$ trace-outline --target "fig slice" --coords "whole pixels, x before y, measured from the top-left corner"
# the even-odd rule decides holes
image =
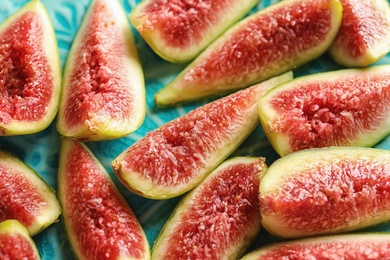
[[[229,92],[252,85],[295,68],[309,61],[318,57],[327,50],[337,33],[341,22],[342,8],[339,0],[318,0],[310,1],[290,0],[273,4],[242,20],[231,27],[221,36],[208,47],[178,75],[169,83],[156,93],[155,101],[158,106],[167,106],[221,93]]]
[[[0,223],[0,259],[16,259],[40,260],[40,256],[34,241],[30,236],[26,228],[17,220],[10,219],[4,221]]]
[[[0,153],[0,222],[10,219],[15,219],[22,223],[27,229],[31,237],[35,235],[56,221],[57,221],[62,211],[58,201],[54,190],[31,168],[22,161],[16,157],[1,150]]]
[[[226,161],[219,166],[201,183],[181,200],[159,234],[152,250],[152,259],[168,260],[173,259],[236,259],[243,254],[260,230],[260,217],[258,196],[259,178],[267,169],[264,158],[246,157],[235,157]]]
[[[149,45],[158,55],[167,60],[173,62],[187,62],[193,59],[216,38],[224,31],[247,14],[258,2],[258,0],[249,0],[245,1],[235,0],[221,0],[217,1],[213,0],[195,1],[176,0],[172,1],[152,0],[143,0],[130,12],[130,20],[140,34]]]
[[[130,190],[144,197],[155,199],[165,199],[178,196],[190,190],[198,184],[220,163],[226,158],[240,145],[259,123],[257,111],[257,104],[260,97],[269,89],[292,78],[292,73],[288,72],[280,76],[272,78],[264,82],[222,98],[197,108],[182,116],[173,120],[150,132],[144,137],[125,150],[112,161],[112,165],[114,172],[121,182]]]
[[[113,182],[108,173],[103,166],[84,143],[67,138],[62,138],[58,178],[59,190],[59,199],[63,208],[63,220],[70,244],[78,259],[150,259],[149,245],[145,233],[133,212]]]
[[[359,233],[317,237],[315,238],[308,238],[291,241],[281,242],[260,248],[249,253],[240,259],[242,260],[279,259],[362,259],[389,259],[390,257],[389,249],[390,245],[390,233],[385,232],[383,233]]]
[[[259,113],[262,126],[270,142],[279,155],[283,156],[292,152],[309,148],[315,148],[331,146],[362,146],[367,147],[372,146],[390,133],[390,65],[382,65],[359,69],[344,69],[299,77],[268,92],[259,102]]]
[[[144,76],[131,29],[130,24],[122,7],[117,0],[112,1],[106,0],[93,0],[90,5],[74,40],[65,65],[63,91],[58,115],[57,126],[58,131],[61,135],[84,141],[92,141],[114,139],[124,136],[136,130],[142,124],[146,111]]]
[[[260,181],[260,205],[263,227],[275,236],[285,238],[291,238],[352,231],[382,223],[390,220],[390,188],[388,184],[390,180],[390,151],[372,148],[354,147],[329,147],[325,148],[316,148],[295,152],[279,159],[269,166],[268,170],[262,177]]]
[[[43,4],[37,0],[32,0],[24,5],[20,10],[13,14],[0,25],[0,135],[10,136],[36,133],[48,127],[54,119],[56,115],[60,96],[61,80],[61,72],[60,61],[55,34],[49,17]]]
[[[353,0],[340,0],[343,8],[342,22],[338,33],[329,50],[332,57],[335,61],[342,65],[350,67],[365,67],[377,61],[384,56],[390,51],[390,6],[388,0],[373,0],[369,1]]]

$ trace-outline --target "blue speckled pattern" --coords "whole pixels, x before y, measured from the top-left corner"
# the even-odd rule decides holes
[[[147,115],[144,123],[136,132],[125,137],[117,140],[88,143],[88,146],[106,168],[138,217],[151,245],[157,236],[165,221],[180,198],[161,201],[155,201],[146,199],[133,194],[124,188],[115,177],[110,166],[111,161],[124,150],[151,130],[174,118],[184,114],[192,109],[205,103],[210,100],[205,100],[172,108],[160,110],[156,108],[153,99],[154,93],[170,80],[182,69],[184,65],[173,64],[162,60],[156,55],[151,50],[134,30],[137,45],[143,66],[146,80],[147,102]],[[26,136],[0,137],[0,149],[11,152],[24,161],[35,170],[56,190],[58,158],[60,138],[53,123],[49,128],[39,133]],[[55,29],[62,66],[65,62],[67,54],[90,0],[41,0],[49,14]],[[52,225],[34,237],[40,254],[43,260],[64,259],[74,259],[61,222]],[[268,165],[278,157],[269,144],[259,126],[248,139],[233,155],[266,156]],[[320,58],[295,70],[295,76],[341,68],[332,61],[325,55]],[[27,0],[0,0],[0,23],[27,2]],[[127,13],[141,0],[119,0]],[[257,246],[272,241],[272,238],[263,231],[257,242]],[[279,1],[274,0],[262,0],[252,12]],[[385,149],[390,149],[390,137],[387,137],[376,146]],[[390,64],[390,54],[383,58],[376,64]],[[372,229],[374,230],[390,230],[390,226],[383,224]]]

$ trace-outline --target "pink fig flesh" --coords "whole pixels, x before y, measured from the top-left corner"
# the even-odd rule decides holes
[[[352,231],[384,222],[390,220],[390,188],[388,184],[390,180],[390,152],[385,150],[370,148],[340,147],[310,149],[293,153],[274,162],[262,178],[260,185],[260,204],[263,226],[273,234],[280,237],[289,238]]]

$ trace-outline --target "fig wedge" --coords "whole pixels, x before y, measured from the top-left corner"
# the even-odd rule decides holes
[[[361,259],[390,259],[390,254],[389,250],[390,244],[390,233],[385,232],[383,233],[362,233],[339,235],[317,237],[315,238],[309,238],[292,241],[278,243],[258,249],[245,255],[241,260],[280,259],[348,259],[352,260]]]
[[[283,156],[292,152],[305,149],[332,146],[362,146],[367,147],[372,146],[390,133],[390,65],[383,65],[360,69],[344,69],[299,77],[268,92],[259,102],[259,113],[262,126],[270,142],[279,155]]]
[[[353,231],[385,222],[390,220],[390,188],[388,184],[390,180],[390,151],[372,148],[352,147],[331,147],[305,150],[293,153],[277,160],[269,166],[268,170],[262,177],[260,183],[260,207],[263,227],[275,236],[285,238],[293,238]]]
[[[98,160],[84,144],[78,141],[67,138],[62,138],[58,180],[59,192],[59,199],[63,208],[63,219],[68,238],[74,252],[78,259],[150,259],[149,245],[144,232],[135,215],[112,181],[108,173]]]
[[[34,241],[30,236],[27,230],[18,220],[6,220],[0,223],[0,259],[5,259],[14,260],[20,259],[37,260],[41,259]]]
[[[56,38],[50,19],[43,4],[38,0],[32,0],[25,4],[20,10],[13,14],[0,25],[0,119],[0,135],[12,136],[36,133],[43,130],[49,126],[56,116],[60,97],[61,79],[61,67]]]
[[[0,152],[0,222],[10,219],[15,219],[22,223],[27,229],[31,237],[35,235],[56,221],[57,221],[62,211],[54,190],[31,168],[19,159],[12,155],[1,150]]]
[[[140,62],[129,22],[118,0],[93,0],[90,5],[84,17],[68,55],[65,67],[62,94],[58,116],[57,125],[58,132],[62,135],[84,141],[92,141],[114,139],[124,136],[136,130],[142,124],[146,111],[144,76]]]
[[[194,1],[176,0],[172,1],[150,0],[143,0],[130,12],[130,20],[142,37],[156,53],[164,59],[173,62],[187,62],[193,59],[216,38],[224,31],[247,14],[258,2],[258,0],[248,0],[244,1],[236,0],[212,0]]]
[[[339,0],[315,0],[311,1],[287,0],[269,6],[237,23],[228,30],[208,47],[175,78],[155,94],[155,101],[158,106],[167,106],[221,93],[229,92],[252,85],[295,68],[318,57],[328,49],[338,31],[341,22],[342,8]]]
[[[292,73],[288,72],[280,76],[272,78],[259,84],[214,101],[191,111],[187,114],[173,120],[150,132],[140,140],[129,147],[112,161],[112,166],[115,174],[128,189],[144,197],[155,199],[164,199],[178,196],[190,190],[198,184],[220,163],[226,158],[240,145],[259,123],[257,111],[257,103],[261,96],[269,89],[292,78]]]
[[[182,198],[160,233],[152,249],[152,259],[166,260],[175,259],[236,259],[242,255],[260,230],[260,217],[258,196],[259,178],[267,169],[264,158],[246,157],[236,157],[226,161],[219,166],[202,182],[192,191]]]
[[[372,0],[368,1],[354,0],[340,0],[343,7],[342,23],[336,37],[329,50],[332,57],[335,61],[342,65],[350,67],[365,67],[377,61],[390,52],[390,6],[388,0]]]

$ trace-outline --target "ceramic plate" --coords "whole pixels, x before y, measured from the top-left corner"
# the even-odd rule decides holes
[[[156,108],[153,98],[155,92],[161,88],[183,69],[183,65],[174,64],[164,61],[154,54],[135,31],[137,46],[144,70],[146,80],[147,102],[147,114],[143,125],[134,133],[116,140],[87,143],[88,146],[106,168],[113,178],[119,189],[126,199],[137,216],[148,238],[150,245],[152,245],[160,230],[180,198],[158,201],[149,200],[135,195],[124,188],[115,177],[110,166],[111,161],[124,150],[142,137],[149,131],[209,101],[205,100],[168,109],[161,110]],[[35,170],[56,190],[57,185],[56,181],[60,138],[53,123],[49,128],[36,134],[24,136],[0,137],[0,149],[12,152]],[[73,40],[90,0],[41,0],[49,14],[55,29],[62,65],[63,65]],[[43,260],[64,259],[74,259],[61,222],[51,225],[33,238]],[[268,164],[272,163],[278,156],[273,150],[266,139],[260,125],[248,139],[233,155],[265,156]],[[324,56],[295,70],[295,77],[318,72],[334,70],[341,68],[330,60],[328,56]],[[1,0],[0,9],[0,22],[16,11],[28,1],[26,0]],[[263,230],[252,247],[255,248],[275,240]],[[127,14],[140,0],[120,0]],[[390,138],[385,138],[376,146],[385,149],[390,149]],[[252,12],[278,1],[262,0]],[[376,64],[390,64],[390,54],[383,58]],[[386,224],[372,228],[376,230],[390,230]]]

